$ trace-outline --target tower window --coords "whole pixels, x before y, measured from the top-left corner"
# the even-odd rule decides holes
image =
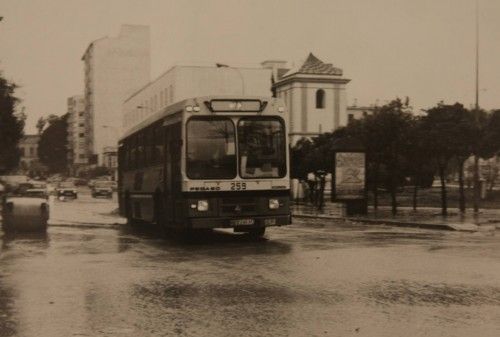
[[[320,89],[316,91],[316,108],[319,109],[323,109],[324,107],[324,99],[325,93],[323,89]]]

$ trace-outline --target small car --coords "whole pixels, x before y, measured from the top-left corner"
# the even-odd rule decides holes
[[[49,205],[46,190],[42,189],[26,189],[22,194],[18,193],[2,197],[2,227],[4,232],[31,231],[46,231],[49,217]]]
[[[91,190],[91,194],[93,198],[95,198],[99,196],[110,198],[112,198],[113,193],[113,189],[111,185],[109,183],[111,182],[105,181],[96,181]]]
[[[61,182],[56,189],[56,193],[57,197],[71,197],[75,199],[79,198],[78,197],[78,194],[77,189],[73,182]]]

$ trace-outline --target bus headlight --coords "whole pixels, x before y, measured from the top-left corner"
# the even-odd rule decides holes
[[[197,211],[208,211],[209,208],[209,204],[207,200],[198,200],[197,205]]]
[[[269,205],[268,203],[269,209],[278,209],[280,206],[280,204],[278,199],[269,199]]]

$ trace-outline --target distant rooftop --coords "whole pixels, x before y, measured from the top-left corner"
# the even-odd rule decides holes
[[[285,74],[282,76],[285,77],[290,76],[294,74],[299,74],[322,75],[329,75],[342,76],[343,72],[341,68],[334,67],[331,63],[325,63],[319,59],[311,53],[310,53],[305,61],[300,67],[291,69]]]

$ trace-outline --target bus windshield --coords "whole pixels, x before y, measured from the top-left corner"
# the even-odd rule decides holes
[[[284,177],[286,173],[286,150],[284,128],[280,119],[268,117],[247,117],[241,119],[238,123],[238,142],[239,152],[240,174],[242,178],[269,178]]]
[[[201,117],[190,119],[187,124],[187,176],[192,179],[231,179],[236,177],[236,159],[235,136],[234,123],[228,118],[205,118]]]

